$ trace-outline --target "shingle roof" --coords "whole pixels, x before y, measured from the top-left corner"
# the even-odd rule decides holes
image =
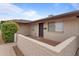
[[[14,21],[20,23],[28,23],[32,21],[21,19],[14,19],[11,21]]]

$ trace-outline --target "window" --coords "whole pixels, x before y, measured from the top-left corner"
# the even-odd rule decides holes
[[[48,31],[53,32],[60,32],[64,31],[64,26],[63,22],[58,22],[54,23],[48,23]]]

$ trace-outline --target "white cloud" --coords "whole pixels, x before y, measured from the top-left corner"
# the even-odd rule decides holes
[[[28,16],[32,16],[37,14],[37,12],[33,10],[30,10],[23,13]]]
[[[24,11],[22,9],[17,7],[17,6],[10,4],[0,4],[0,13],[9,13],[7,14],[12,13],[20,14],[18,13]]]
[[[42,16],[41,16],[34,10],[31,10],[24,12],[24,14],[27,18],[28,19],[34,20],[37,19],[35,20],[42,18]]]
[[[28,10],[24,11],[24,10],[20,8],[15,5],[11,4],[0,4],[0,19],[6,19],[4,20],[9,19],[21,19],[34,20],[41,18],[42,16],[39,15],[37,11],[33,10],[30,10],[26,11]]]

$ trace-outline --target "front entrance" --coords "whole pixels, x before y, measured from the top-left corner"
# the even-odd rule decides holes
[[[43,32],[44,34],[43,29],[43,24],[45,23],[39,23],[39,37],[43,37]]]

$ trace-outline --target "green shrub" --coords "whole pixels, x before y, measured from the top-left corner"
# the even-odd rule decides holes
[[[1,26],[2,36],[5,43],[15,42],[14,41],[14,34],[17,32],[18,28],[18,24],[14,22],[10,21],[7,21],[1,24]]]

